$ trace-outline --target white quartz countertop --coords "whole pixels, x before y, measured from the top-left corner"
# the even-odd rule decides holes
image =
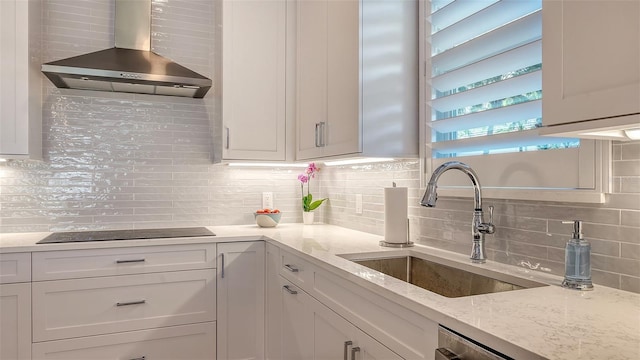
[[[50,233],[0,234],[0,253],[44,251],[192,243],[267,240],[286,250],[298,252],[316,265],[340,275],[409,309],[517,359],[640,359],[640,295],[597,285],[593,291],[584,292],[565,289],[558,286],[562,278],[538,272],[492,262],[475,266],[551,284],[543,287],[498,293],[457,298],[447,298],[353,263],[338,255],[399,251],[379,246],[380,236],[329,225],[280,224],[277,228],[260,228],[256,226],[208,226],[218,236],[206,238],[179,238],[52,244],[35,244]],[[466,256],[424,246],[417,246],[408,250],[425,253],[452,261],[469,264]]]

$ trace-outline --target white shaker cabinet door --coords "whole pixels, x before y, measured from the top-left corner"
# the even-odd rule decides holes
[[[297,56],[297,106],[298,110],[297,123],[298,128],[297,159],[307,159],[361,152],[360,89],[360,1],[305,0],[298,1]]]
[[[572,1],[546,0],[543,4],[543,91],[544,95],[543,108],[543,124],[548,126],[593,119],[602,119],[640,113],[640,0],[618,1]],[[621,120],[610,120],[611,124],[614,125]]]
[[[265,246],[264,241],[249,242],[218,243],[217,291],[218,359],[264,359],[265,292]]]
[[[247,1],[225,0],[222,5],[223,76],[222,80],[223,144],[223,158],[230,160],[285,160],[286,142],[286,78],[287,0],[251,0]]]
[[[21,283],[19,284],[8,284],[0,285],[0,359],[5,360],[19,360],[31,359],[31,283]]]
[[[41,124],[42,120],[41,95],[42,76],[40,72],[41,63],[39,45],[41,22],[41,1],[31,0],[1,0],[0,5],[0,77],[0,158],[41,158]]]
[[[281,326],[282,352],[282,359],[297,359],[304,360],[313,359],[313,317],[312,302],[313,298],[304,291],[287,280],[280,276],[280,289],[282,296]]]

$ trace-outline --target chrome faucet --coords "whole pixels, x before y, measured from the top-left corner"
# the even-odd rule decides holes
[[[489,222],[485,223],[483,217],[481,187],[476,173],[469,165],[456,161],[451,161],[440,165],[433,173],[428,183],[427,187],[420,204],[427,207],[435,207],[437,199],[437,182],[440,176],[447,171],[453,169],[457,169],[468,175],[472,182],[474,193],[474,211],[472,223],[472,250],[470,259],[474,263],[485,263],[486,259],[484,246],[485,234],[492,234],[496,231],[493,222],[493,206],[489,206],[490,217]]]

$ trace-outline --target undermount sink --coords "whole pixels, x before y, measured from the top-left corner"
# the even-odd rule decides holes
[[[382,257],[356,258],[348,255],[343,257],[358,264],[446,297],[453,298],[501,292],[546,286],[546,284],[499,273],[491,274],[492,276],[478,274],[478,269],[474,267],[468,270],[450,266],[411,255]],[[479,269],[487,274],[491,270]],[[466,264],[457,264],[462,266]]]

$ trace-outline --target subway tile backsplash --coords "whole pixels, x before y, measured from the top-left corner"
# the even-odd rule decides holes
[[[283,222],[301,222],[299,169],[270,169],[236,168],[211,163],[220,156],[220,90],[214,87],[204,99],[195,99],[57,89],[45,79],[43,83],[43,161],[13,161],[0,164],[0,232],[62,231],[92,229],[114,229],[254,223],[252,212],[261,207],[261,192],[274,192],[275,206],[283,211]],[[495,205],[496,234],[486,238],[489,259],[559,275],[563,274],[564,246],[572,229],[560,223],[561,219],[583,218],[585,234],[593,245],[593,278],[595,283],[640,293],[640,142],[613,143],[613,194],[609,195],[606,204],[594,205],[487,199],[485,205]],[[424,190],[420,188],[420,171],[417,160],[372,165],[325,167],[312,184],[313,195],[331,198],[319,209],[320,221],[382,235],[384,230],[384,209],[383,188],[394,182],[409,189],[411,236],[413,241],[466,254],[470,251],[471,198],[442,198],[435,209],[419,207],[418,202]],[[153,49],[215,80],[217,60],[213,2],[206,0],[153,0]],[[113,46],[113,2],[109,0],[44,0],[43,46],[45,62]],[[355,214],[355,196],[363,194],[363,215]]]

